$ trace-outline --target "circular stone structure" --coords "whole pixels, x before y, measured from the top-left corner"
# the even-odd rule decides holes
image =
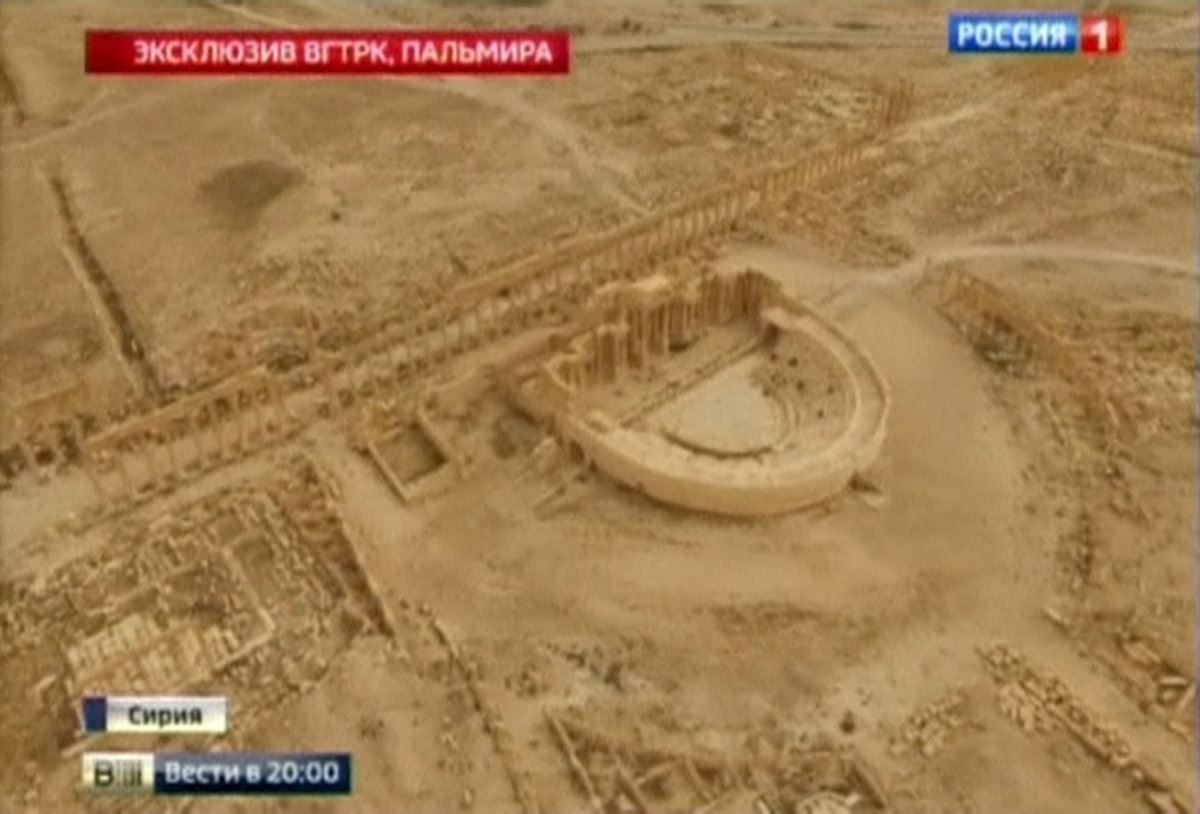
[[[662,502],[699,511],[738,516],[763,516],[795,511],[827,500],[846,489],[854,475],[873,462],[883,443],[890,406],[889,390],[864,351],[840,330],[799,301],[785,296],[778,283],[757,271],[712,275],[680,283],[657,277],[619,286],[602,294],[594,309],[605,317],[572,340],[568,348],[549,359],[522,389],[520,401],[549,419],[563,443],[579,457],[625,485]]]

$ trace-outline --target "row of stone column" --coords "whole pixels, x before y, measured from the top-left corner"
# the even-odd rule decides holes
[[[584,279],[589,287],[600,285],[615,279],[633,276],[632,272],[654,262],[679,256],[705,237],[729,231],[754,203],[754,191],[747,189],[735,189],[678,212],[657,216],[633,234],[620,236],[600,248],[586,251],[584,256],[566,255],[562,262],[542,277],[531,280],[530,285],[552,281],[564,273],[562,266],[574,265],[583,271],[576,279]]]
[[[707,324],[719,324],[727,322],[742,312],[745,306],[739,295],[738,286],[742,276],[733,279],[719,276],[707,277],[700,282],[697,309],[701,319]]]
[[[669,338],[671,343],[681,343],[688,342],[695,338],[702,323],[702,316],[699,297],[690,290],[682,295],[672,300],[669,312]]]
[[[669,348],[669,331],[670,301],[665,301],[649,307],[635,307],[628,310],[625,315],[625,321],[628,326],[629,334],[627,350],[630,364],[634,367],[641,367],[647,364],[652,356],[666,354]]]
[[[600,378],[610,382],[619,378],[629,366],[629,327],[622,324],[600,326],[593,337],[594,367]]]
[[[599,248],[574,248],[548,261],[545,268],[514,287],[500,307],[495,299],[484,300],[474,307],[484,328],[483,339],[489,338],[487,328],[496,328],[495,333],[506,334],[528,324],[531,314],[551,294],[562,293],[561,280],[572,266],[576,288],[591,288],[631,274],[647,264],[678,256],[706,237],[727,233],[754,205],[762,194],[777,197],[816,175],[843,170],[859,158],[858,150],[822,158],[817,163],[806,162],[782,172],[768,175],[762,184],[745,186],[725,191],[677,212],[656,216],[638,232],[614,238],[612,242]],[[497,307],[506,311],[506,318],[497,318]],[[575,293],[576,299],[586,291]]]
[[[802,163],[779,173],[768,173],[762,183],[745,185],[713,195],[678,212],[656,216],[637,233],[619,237],[597,249],[585,246],[566,249],[560,257],[551,257],[529,277],[513,285],[506,297],[486,296],[473,304],[464,304],[456,315],[434,314],[428,324],[406,325],[386,354],[392,370],[424,370],[466,349],[527,327],[551,296],[568,296],[577,301],[595,287],[622,277],[629,277],[649,263],[677,256],[705,237],[727,233],[763,196],[776,197],[822,173],[840,171],[858,159],[857,151]],[[352,369],[337,383],[329,386],[335,410],[342,401],[341,392],[353,401],[364,385],[354,379],[365,377]],[[366,373],[367,390],[384,383],[376,373]],[[564,291],[563,279],[572,276],[571,292]],[[363,361],[361,355],[353,364],[356,369]],[[323,375],[331,375],[325,365]]]
[[[81,465],[103,502],[121,502],[143,493],[164,490],[214,466],[240,457],[287,433],[292,427],[291,417],[284,403],[281,381],[270,381],[216,395],[200,407],[181,415],[158,418],[151,416],[96,444],[84,445]],[[218,401],[228,400],[228,415],[219,415]]]
[[[85,438],[84,428],[77,415],[48,426],[41,426],[32,431],[21,430],[16,441],[0,455],[0,481],[10,482],[24,473],[39,475],[50,468],[73,462],[78,458]]]
[[[754,303],[754,280],[741,275],[735,278],[714,277],[706,279],[697,291],[679,291],[655,304],[627,308],[618,323],[600,326],[576,346],[576,352],[563,360],[560,375],[570,390],[585,387],[597,379],[611,382],[627,369],[643,367],[653,357],[668,354],[672,342],[688,340],[705,322],[723,322],[751,309]]]
[[[549,307],[553,298],[563,294],[565,272],[560,269],[554,269],[542,276],[523,281],[501,295],[480,298],[477,302],[453,303],[391,332],[347,362],[328,359],[318,366],[331,410],[336,414],[363,398],[382,392],[403,382],[413,373],[420,373],[444,363],[463,352],[527,328],[536,317]]]
[[[572,276],[571,298],[578,300],[594,287],[631,275],[649,263],[678,256],[703,238],[728,232],[762,196],[777,197],[816,175],[842,170],[858,158],[857,154],[843,153],[800,164],[782,172],[768,174],[761,184],[743,186],[718,193],[678,212],[657,216],[638,233],[622,236],[598,249],[576,248],[564,252],[561,258],[550,258],[543,269],[517,284],[503,297],[486,297],[451,317],[436,313],[429,324],[408,325],[388,354],[390,368],[420,371],[441,363],[461,351],[525,328],[552,296],[563,296],[563,278]],[[355,381],[355,369],[342,376],[351,380],[332,388],[354,401],[359,393],[372,391],[369,382],[382,383],[376,374],[366,373],[367,385]],[[335,393],[331,398],[336,409],[344,399]]]

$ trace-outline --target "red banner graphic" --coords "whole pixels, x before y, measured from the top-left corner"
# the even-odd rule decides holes
[[[570,34],[564,31],[249,31],[131,31],[97,30],[86,34],[86,69],[89,74],[160,75],[373,75],[390,74],[431,75],[564,75],[570,73],[571,53]]]

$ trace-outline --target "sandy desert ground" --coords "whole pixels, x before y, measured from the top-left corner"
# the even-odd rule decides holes
[[[0,705],[0,810],[13,811],[946,812],[1150,812],[1178,814],[1196,809],[1197,13],[1188,3],[1107,4],[1125,14],[1129,51],[1118,60],[953,58],[944,52],[945,3],[259,2],[4,4],[0,11]],[[891,396],[879,458],[835,498],[803,511],[760,519],[727,518],[662,505],[573,460],[507,393],[505,372],[587,318],[588,297],[541,295],[519,306],[497,279],[584,236],[632,227],[756,170],[838,152],[868,142],[864,158],[758,205],[723,235],[702,235],[671,257],[632,259],[620,278],[759,270],[819,312],[869,355]],[[576,34],[573,75],[559,79],[147,80],[83,76],[82,31],[100,27],[517,27],[565,26]],[[347,800],[94,801],[79,796],[78,692],[223,693],[233,698],[232,733],[207,740],[104,738],[103,748],[330,750],[355,754],[355,793]],[[486,289],[505,329],[489,341],[414,347],[426,324],[481,325],[453,305]],[[756,421],[712,385],[712,421]]]

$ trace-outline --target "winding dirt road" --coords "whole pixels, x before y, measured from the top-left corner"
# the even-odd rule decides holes
[[[946,262],[997,259],[1007,259],[1027,261],[1080,262],[1101,265],[1121,265],[1137,267],[1172,277],[1191,279],[1200,275],[1200,265],[1195,258],[1189,260],[1176,257],[1119,251],[1092,246],[1055,242],[1016,244],[959,244],[927,247],[912,259],[895,267],[875,271],[846,283],[818,303],[822,309],[844,308],[856,302],[869,291],[911,285],[917,282],[928,267]]]

